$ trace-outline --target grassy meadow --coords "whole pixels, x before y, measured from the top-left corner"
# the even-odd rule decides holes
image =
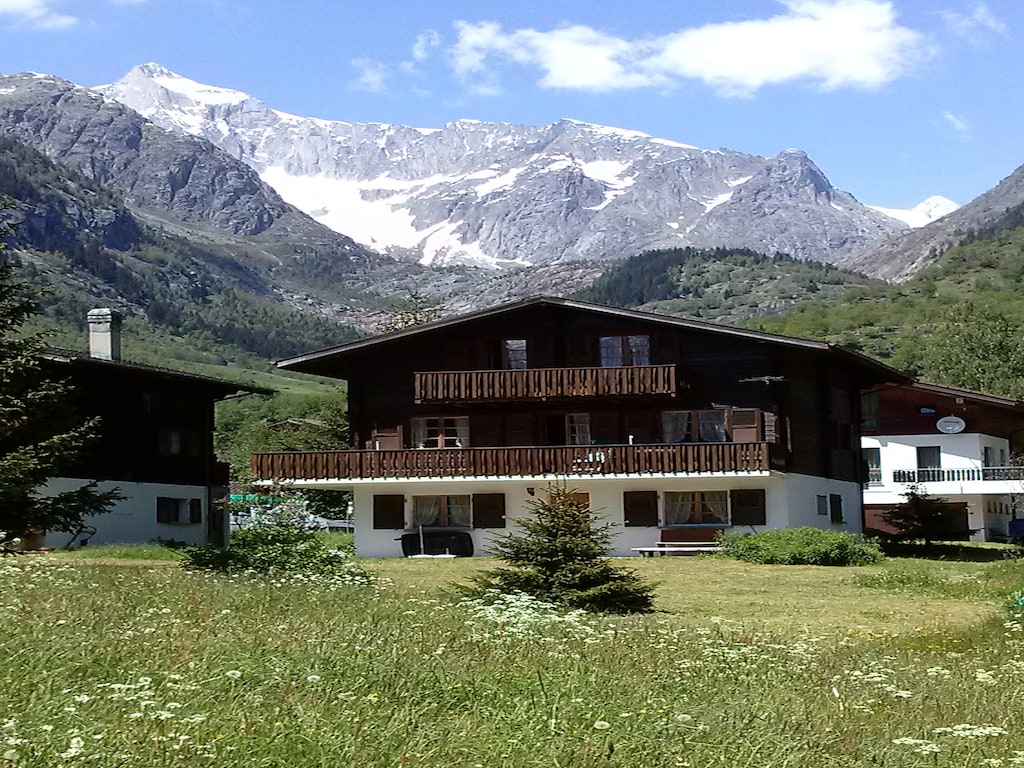
[[[699,767],[990,766],[1024,764],[1024,627],[1008,607],[1024,588],[1024,561],[948,562],[897,559],[861,568],[755,565],[714,558],[660,558],[627,562],[659,585],[658,612],[644,616],[608,617],[559,613],[528,599],[507,599],[490,606],[463,601],[450,587],[493,563],[481,559],[367,561],[378,578],[362,586],[303,578],[273,581],[183,571],[172,561],[131,559],[133,552],[95,549],[90,557],[22,556],[0,560],[0,632],[7,662],[0,694],[0,766],[215,766],[219,768],[355,766],[546,766]]]

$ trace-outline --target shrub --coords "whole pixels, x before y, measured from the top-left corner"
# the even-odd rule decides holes
[[[246,571],[264,574],[299,574],[364,579],[369,578],[366,570],[352,559],[352,549],[330,547],[313,532],[302,528],[277,525],[233,530],[228,549],[209,546],[187,548],[183,563],[185,567],[218,570],[226,572]]]
[[[885,559],[876,542],[856,534],[805,527],[784,529],[772,530],[756,534],[728,533],[721,537],[721,553],[727,557],[750,562],[769,564],[803,564],[836,566],[873,564]]]
[[[617,613],[646,612],[652,610],[654,589],[631,570],[615,566],[606,557],[612,550],[609,526],[595,524],[588,502],[578,500],[571,491],[553,486],[548,491],[548,500],[537,500],[531,503],[532,516],[515,522],[524,532],[520,535],[511,534],[500,539],[494,554],[512,567],[486,571],[474,579],[476,586],[465,589],[471,596],[487,599],[495,594],[521,593],[568,607],[590,611]]]

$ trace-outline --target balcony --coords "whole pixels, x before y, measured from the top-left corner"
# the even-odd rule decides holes
[[[677,391],[676,365],[647,365],[620,367],[551,368],[468,371],[415,372],[414,377],[414,397],[416,403],[473,402],[504,400],[532,400],[602,396],[675,395]]]
[[[1024,481],[1024,467],[1020,466],[1001,467],[951,468],[927,468],[895,470],[893,474],[894,483],[905,484],[955,482],[993,482]]]
[[[784,452],[776,444],[764,442],[696,443],[670,445],[633,445],[394,450],[362,450],[319,452],[262,453],[252,455],[252,468],[256,478],[266,480],[363,480],[409,478],[530,477],[544,476],[573,477],[619,475],[705,474],[786,471],[787,466]]]

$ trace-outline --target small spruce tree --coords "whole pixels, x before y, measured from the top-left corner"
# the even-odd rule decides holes
[[[500,539],[493,553],[511,567],[488,570],[475,578],[473,587],[466,590],[473,596],[485,596],[490,592],[519,592],[569,607],[598,612],[623,613],[648,612],[653,608],[654,587],[644,581],[633,571],[616,565],[605,557],[612,551],[609,524],[596,524],[588,503],[579,499],[573,492],[561,487],[550,487],[547,498],[531,502],[531,516],[514,521],[522,530],[521,535],[509,534]]]
[[[911,485],[903,496],[906,501],[882,513],[882,520],[897,531],[895,538],[900,541],[915,540],[923,540],[928,546],[934,541],[952,533],[965,533],[954,530],[956,511],[942,498],[932,497],[917,485]]]

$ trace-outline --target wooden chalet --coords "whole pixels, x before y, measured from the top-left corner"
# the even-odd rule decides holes
[[[282,361],[280,367],[347,381],[351,444],[334,452],[254,454],[253,471],[258,478],[303,486],[353,489],[357,545],[363,556],[386,556],[424,549],[484,552],[492,534],[529,511],[530,504],[553,482],[588,495],[591,507],[617,526],[616,553],[625,554],[660,542],[710,540],[720,529],[741,526],[746,530],[799,525],[861,529],[860,393],[863,387],[907,379],[893,370],[840,346],[556,298],[535,298],[377,336]]]
[[[45,490],[55,493],[81,487],[85,482],[96,481],[102,491],[117,487],[126,498],[107,513],[86,519],[86,527],[76,534],[52,533],[42,542],[49,546],[167,541],[226,544],[228,532],[224,513],[217,501],[228,496],[229,466],[216,460],[213,443],[215,402],[236,394],[272,394],[271,390],[178,371],[120,361],[120,318],[109,310],[90,311],[90,353],[51,349],[43,355],[44,366],[56,378],[68,381],[74,413],[83,421],[98,418],[97,437],[74,465],[48,482]]]
[[[863,394],[863,458],[869,475],[864,490],[865,526],[870,529],[893,533],[883,520],[884,512],[903,502],[910,487],[946,502],[952,514],[943,537],[952,540],[1001,540],[1024,537],[1024,467],[1020,461],[1024,445],[1024,401],[957,387],[916,380],[911,384],[879,386]]]

